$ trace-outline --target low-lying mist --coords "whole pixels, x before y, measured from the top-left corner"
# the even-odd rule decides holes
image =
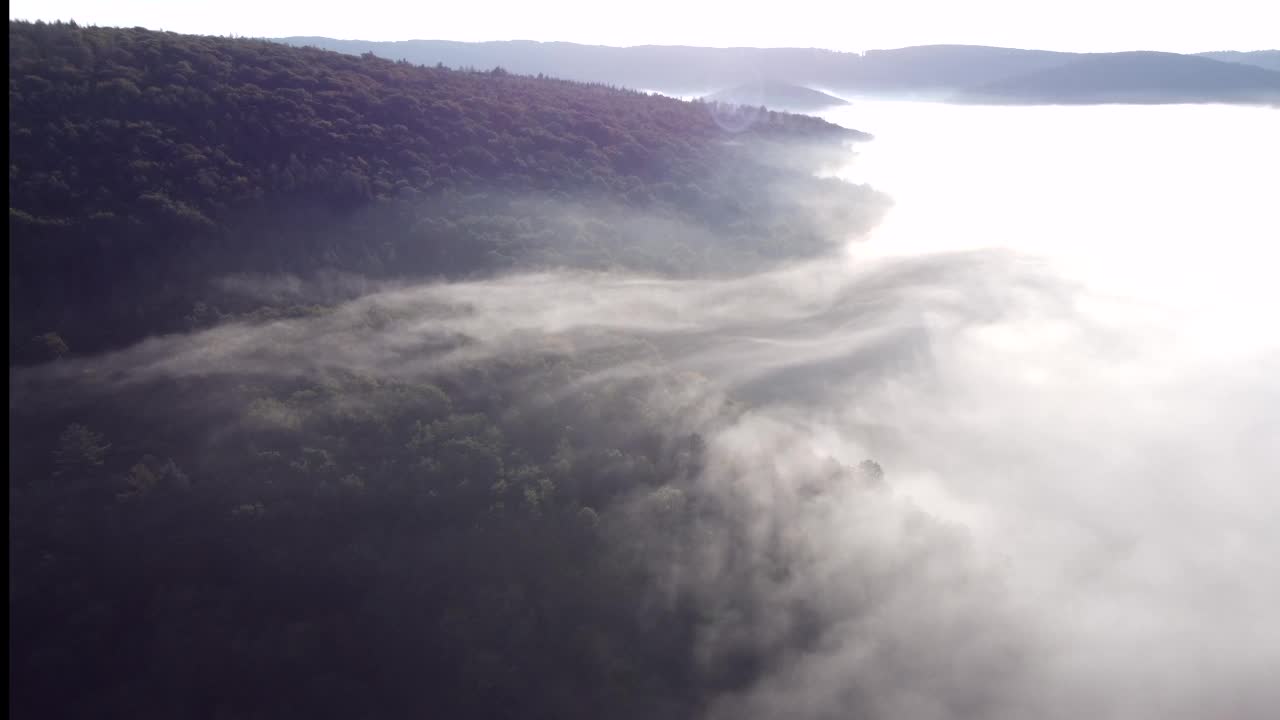
[[[521,413],[536,422],[538,406],[604,383],[633,383],[640,423],[670,439],[696,432],[707,450],[686,497],[662,489],[634,494],[612,508],[619,543],[634,544],[663,580],[655,602],[693,602],[699,611],[695,662],[733,675],[734,658],[749,657],[748,685],[725,682],[700,712],[709,718],[1148,718],[1269,718],[1279,706],[1280,626],[1270,609],[1280,604],[1280,336],[1263,321],[1228,333],[1203,314],[1236,312],[1212,284],[1197,284],[1193,263],[1175,263],[1177,303],[1164,283],[1124,292],[1111,277],[1092,273],[1139,234],[1146,263],[1194,256],[1210,263],[1224,246],[1245,266],[1275,253],[1183,232],[1161,218],[1146,223],[1143,202],[1117,203],[1100,216],[1083,189],[1042,204],[1060,214],[1034,218],[995,193],[1006,187],[1065,187],[1048,152],[1037,176],[985,183],[1001,174],[1031,168],[982,149],[1001,129],[971,130],[964,150],[942,155],[947,133],[927,130],[971,118],[975,109],[896,108],[913,133],[899,142],[934,142],[932,159],[912,154],[913,169],[936,179],[913,197],[909,174],[892,178],[901,195],[884,234],[819,259],[729,279],[673,279],[616,272],[548,271],[470,282],[362,286],[351,277],[332,281],[357,297],[313,317],[258,323],[232,322],[194,333],[150,339],[125,350],[11,374],[12,403],[189,379],[230,385],[258,377],[321,379],[336,373],[428,379],[528,358],[580,357],[578,372],[549,378],[520,374]],[[1216,215],[1224,235],[1241,228],[1225,198],[1257,197],[1253,161],[1242,158],[1234,176],[1186,167],[1182,180],[1219,204],[1183,222]],[[1060,220],[1075,231],[1092,226],[1086,268],[1018,234],[1054,230]],[[1093,136],[1092,161],[1103,176],[1110,161],[1139,176],[1122,149],[1134,136]],[[672,528],[650,506],[712,498],[717,511]],[[295,280],[237,277],[225,284],[230,293],[306,293]],[[1197,124],[1204,110],[1144,109],[1143,121]],[[939,178],[971,177],[944,205],[929,205]],[[1245,230],[1280,237],[1280,224],[1252,205],[1261,226]],[[993,222],[986,238],[978,219],[1019,212],[1018,223]],[[947,234],[896,247],[906,231]],[[1063,121],[1052,114],[1037,137],[1046,144]],[[900,217],[965,208],[944,218]],[[850,171],[866,177],[884,155]],[[1168,146],[1183,161],[1203,154]],[[1241,317],[1265,316],[1254,306],[1241,306]],[[1218,132],[1188,142],[1213,146]],[[1144,277],[1175,278],[1145,267]]]

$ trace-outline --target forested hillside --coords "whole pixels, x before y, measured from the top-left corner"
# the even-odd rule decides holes
[[[601,86],[488,72],[452,71],[269,43],[129,30],[10,22],[10,242],[11,358],[29,358],[24,344],[37,333],[58,332],[74,351],[106,347],[153,332],[178,330],[196,303],[214,304],[209,278],[232,272],[310,272],[323,268],[377,275],[463,275],[529,265],[624,266],[662,272],[712,272],[825,249],[831,230],[806,209],[780,202],[779,183],[814,196],[840,194],[840,228],[865,229],[876,215],[870,192],[812,178],[808,169],[764,164],[763,146],[804,141],[833,147],[864,136],[813,118],[758,111],[726,133],[722,108]],[[578,222],[584,202],[620,218],[609,227]],[[687,228],[656,233],[645,223],[627,222],[628,209]],[[709,261],[704,243],[723,234],[737,238]]]
[[[816,648],[813,598],[773,602],[750,590],[783,585],[794,550],[778,535],[762,534],[703,480],[715,433],[748,411],[713,383],[670,362],[673,347],[696,347],[696,334],[605,331],[579,311],[601,312],[594,288],[747,271],[823,252],[872,224],[884,205],[872,190],[813,177],[814,162],[861,136],[811,118],[707,105],[558,80],[437,69],[263,42],[65,25],[10,23],[10,342],[10,570],[10,716],[17,718],[242,718],[696,718],[718,697],[742,691],[791,654]],[[834,488],[877,487],[881,469],[826,461],[802,479],[807,504]],[[707,596],[698,557],[730,592]],[[586,289],[544,309],[538,302],[571,290],[567,277]],[[678,315],[658,312],[659,326],[680,328]],[[869,578],[869,597],[888,581]]]

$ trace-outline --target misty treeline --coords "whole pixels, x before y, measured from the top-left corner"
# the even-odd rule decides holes
[[[821,641],[832,598],[760,591],[788,585],[807,560],[785,526],[742,510],[776,503],[794,517],[829,494],[876,493],[883,473],[873,460],[851,467],[827,459],[777,470],[767,450],[729,462],[712,457],[723,430],[751,421],[751,407],[667,359],[674,340],[594,327],[590,318],[559,332],[552,316],[521,328],[478,306],[496,287],[450,296],[451,281],[552,267],[690,277],[735,274],[825,252],[873,223],[884,202],[870,190],[812,177],[815,146],[840,151],[850,134],[815,119],[762,112],[748,132],[726,134],[704,106],[597,86],[495,73],[446,71],[253,41],[10,22],[10,635],[10,712],[16,717],[296,717],[675,718],[700,716]],[[886,589],[872,576],[842,612],[873,603]],[[758,494],[771,483],[794,488],[766,502]],[[405,301],[422,287],[442,289],[427,302]]]
[[[454,717],[651,717],[691,702],[690,640],[697,617],[690,609],[658,599],[645,553],[658,552],[626,537],[628,523],[680,522],[691,509],[683,487],[699,463],[700,436],[663,437],[646,427],[637,389],[622,383],[540,404],[540,389],[582,369],[574,359],[530,356],[464,370],[426,382],[336,371],[305,378],[241,375],[215,380],[151,381],[98,396],[92,386],[65,395],[48,388],[12,413],[15,458],[11,466],[11,709],[20,717],[399,717],[408,714]],[[616,499],[651,495],[651,518],[609,512]]]

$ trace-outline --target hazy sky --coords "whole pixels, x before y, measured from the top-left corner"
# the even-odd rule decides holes
[[[10,19],[73,19],[83,24],[147,27],[187,33],[258,36],[316,35],[348,39],[558,40],[609,45],[672,44],[723,46],[794,46],[854,50],[938,43],[982,44],[1078,51],[1143,49],[1185,52],[1225,49],[1250,50],[1280,46],[1280,3],[1269,0],[953,0],[864,0],[853,2],[794,0],[788,2],[653,0],[637,3],[603,3],[592,0],[547,0],[537,3],[408,3],[389,0],[284,2],[249,0],[16,0],[10,3]]]

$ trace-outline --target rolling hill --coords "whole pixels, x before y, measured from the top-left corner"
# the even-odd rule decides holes
[[[1145,59],[1124,58],[1135,53],[1087,54],[965,45],[930,45],[852,53],[800,48],[715,48],[672,46],[607,47],[558,42],[513,41],[470,43],[429,40],[371,42],[313,37],[281,38],[286,44],[314,46],[349,53],[366,53],[419,64],[485,68],[499,66],[515,72],[546,75],[680,94],[703,94],[741,85],[776,83],[827,88],[840,93],[917,97],[944,100],[963,93],[963,100],[987,93],[996,101],[1032,103],[1055,101],[1067,91],[1057,83],[1082,84],[1072,93],[1081,99],[1092,96],[1118,102],[1267,102],[1271,88],[1266,77],[1253,72],[1252,64],[1264,68],[1275,62],[1274,51],[1255,53],[1208,53],[1198,57],[1164,53],[1137,53]],[[1128,79],[1118,84],[1103,67],[1111,67]],[[1063,75],[1050,72],[1088,61]]]
[[[868,136],[809,117],[767,111],[728,133],[706,105],[600,85],[493,72],[454,71],[261,41],[189,36],[161,32],[10,22],[10,296],[17,320],[11,328],[11,356],[34,335],[56,330],[77,349],[99,348],[150,332],[177,331],[197,303],[213,304],[211,278],[232,272],[313,272],[326,268],[378,276],[424,274],[452,277],[497,271],[513,264],[602,268],[621,265],[658,272],[709,272],[822,245],[819,220],[799,205],[785,209],[769,182],[817,183],[799,163],[805,152],[771,152],[778,144],[800,144],[825,154]],[[696,232],[646,232],[640,223],[573,225],[566,203],[589,203],[698,228]],[[739,239],[713,258],[706,246],[731,222]],[[871,193],[833,185],[827,190],[869,198]],[[876,204],[853,199],[842,207],[868,209]]]
[[[1220,61],[1256,66],[1275,71],[1280,71],[1280,50],[1261,50],[1252,52],[1224,51],[1199,53],[1198,56]]]
[[[295,46],[310,46],[352,54],[372,53],[381,57],[425,65],[484,68],[499,66],[516,73],[537,74],[680,94],[704,94],[739,85],[780,83],[831,88],[835,90],[928,93],[999,80],[1058,64],[1073,57],[1067,53],[960,45],[922,46],[888,50],[873,50],[864,54],[802,48],[715,48],[655,45],[627,47],[594,46],[563,42],[501,41],[472,43],[434,40],[378,42],[311,37],[287,37],[278,41]]]
[[[739,548],[755,531],[728,519],[737,503],[700,490],[710,455],[703,431],[743,411],[672,362],[645,329],[522,321],[479,307],[503,294],[522,311],[575,314],[598,297],[562,305],[544,292],[638,285],[667,323],[663,285],[707,286],[702,302],[718,305],[715,279],[825,252],[873,224],[885,201],[869,188],[816,177],[808,159],[840,156],[861,135],[811,117],[759,111],[733,133],[717,122],[715,106],[579,82],[432,68],[260,41],[57,24],[9,23],[10,125],[9,714],[19,718],[458,718],[566,720],[699,720],[717,699],[755,687],[773,660],[812,646],[808,633],[794,631],[767,646],[707,657],[700,592],[670,593],[668,559],[700,554],[708,536]],[[814,489],[881,480],[878,464],[814,472]],[[747,597],[715,606],[750,627],[773,610]],[[735,573],[746,587],[758,574],[754,561]]]
[[[968,102],[1026,104],[1171,103],[1223,102],[1262,103],[1280,102],[1280,73],[1252,66],[1221,62],[1205,58],[1167,53],[1132,52],[1088,55],[1064,65],[989,84],[961,93],[957,99]]]
[[[742,85],[705,96],[704,100],[751,106],[761,106],[774,109],[798,112],[815,111],[848,104],[844,99],[802,86],[782,83],[756,83]]]

